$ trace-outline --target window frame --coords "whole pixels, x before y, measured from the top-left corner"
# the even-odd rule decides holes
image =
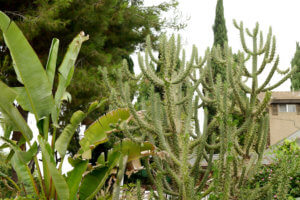
[[[297,113],[297,106],[296,104],[292,104],[287,103],[283,104],[278,104],[278,112],[281,113]]]

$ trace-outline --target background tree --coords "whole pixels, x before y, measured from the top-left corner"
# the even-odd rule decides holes
[[[60,62],[68,44],[77,33],[83,30],[89,34],[91,39],[83,46],[76,65],[76,71],[73,81],[68,90],[72,95],[72,104],[66,103],[62,113],[63,117],[61,126],[64,127],[70,119],[72,113],[78,109],[85,110],[91,101],[108,96],[108,92],[100,80],[100,75],[97,70],[97,66],[110,66],[109,70],[111,77],[113,69],[118,68],[120,62],[122,58],[127,57],[137,49],[143,48],[145,35],[150,35],[155,44],[157,40],[157,35],[167,27],[176,28],[181,29],[184,25],[175,20],[167,21],[161,18],[161,13],[174,9],[178,3],[174,0],[164,2],[156,6],[145,7],[143,0],[129,1],[131,0],[81,0],[67,1],[61,0],[45,1],[41,0],[35,1],[14,1],[13,3],[2,0],[0,0],[1,10],[14,20],[23,31],[43,63],[44,65],[47,60],[49,45],[53,37],[59,37],[61,50],[58,55],[58,62]],[[1,67],[0,78],[6,82],[9,86],[19,86],[14,74],[8,50],[1,39],[0,62],[5,68]],[[92,115],[83,122],[88,126],[99,114]],[[76,153],[77,147],[76,142],[78,135],[73,140],[70,150]],[[105,107],[98,112],[104,113]]]
[[[290,81],[291,79],[291,90],[294,91],[298,91],[300,88],[300,46],[298,42],[296,44],[296,51],[292,60],[291,63],[292,66],[296,66],[297,67],[297,71],[292,75]]]
[[[212,46],[220,48],[223,57],[224,52],[223,51],[225,45],[228,41],[226,24],[224,14],[223,0],[218,0],[217,2],[215,14],[215,19],[213,27],[214,38],[214,42]],[[214,82],[216,82],[217,75],[220,74],[222,79],[222,81],[224,81],[226,76],[226,67],[224,63],[220,63],[219,61],[214,58],[212,58],[211,63],[212,69],[212,73]],[[214,105],[210,105],[209,107],[208,105],[208,120],[209,122],[213,120],[213,119],[216,115],[216,108]]]
[[[225,44],[228,42],[227,32],[225,19],[224,14],[223,0],[218,0],[217,3],[216,7],[215,20],[213,27],[214,37],[214,44],[213,44],[215,47],[220,46],[221,49],[223,49]],[[220,74],[223,81],[225,78],[225,66],[220,63],[216,63],[216,61],[214,61],[212,65],[213,65],[213,77],[216,78],[218,73],[219,74]]]

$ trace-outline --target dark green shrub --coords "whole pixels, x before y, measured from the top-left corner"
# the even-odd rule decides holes
[[[297,145],[296,141],[292,141],[286,140],[283,145],[276,148],[272,153],[275,156],[272,163],[270,165],[266,165],[262,166],[250,184],[250,189],[253,189],[257,187],[261,187],[268,186],[272,187],[272,197],[275,199],[292,199],[296,197],[300,197],[300,149],[299,145]]]

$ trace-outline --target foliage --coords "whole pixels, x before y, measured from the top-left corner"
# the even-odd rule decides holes
[[[223,0],[218,0],[217,2],[215,14],[215,19],[213,27],[214,39],[213,47],[217,47],[221,47],[220,48],[222,52],[220,56],[224,57],[225,52],[224,51],[224,46],[229,43],[228,42],[227,31],[225,19],[224,14]],[[225,64],[220,62],[212,57],[211,63],[212,69],[212,76],[215,83],[216,83],[217,77],[219,75],[221,75],[222,81],[225,81],[226,77],[226,68]],[[216,112],[216,108],[214,105],[210,105],[209,107],[208,105],[208,120],[209,122],[213,120],[217,113]],[[216,132],[218,132],[217,129]]]
[[[157,194],[153,193],[155,199],[165,199],[165,193],[176,199],[199,199],[212,193],[219,199],[241,198],[244,194],[243,188],[253,176],[260,164],[267,141],[268,127],[268,116],[266,109],[271,94],[269,91],[275,88],[287,79],[293,72],[284,71],[286,75],[275,85],[267,87],[274,73],[278,68],[278,56],[268,76],[262,85],[258,85],[258,77],[264,70],[266,66],[274,60],[276,42],[270,30],[264,45],[261,32],[259,47],[257,41],[259,30],[258,23],[252,32],[246,29],[253,42],[253,51],[248,48],[245,41],[243,24],[238,25],[235,21],[235,26],[239,30],[244,53],[239,52],[235,57],[228,46],[224,47],[224,58],[220,46],[207,51],[204,58],[198,57],[196,46],[189,61],[185,63],[185,52],[180,59],[181,49],[180,37],[176,41],[174,35],[168,40],[165,35],[160,38],[159,51],[160,55],[158,59],[153,56],[151,45],[148,41],[144,59],[139,53],[139,64],[141,71],[140,75],[135,76],[129,72],[126,61],[124,61],[123,68],[118,74],[118,87],[113,89],[107,76],[104,76],[105,81],[111,92],[110,102],[116,107],[128,107],[134,120],[131,126],[123,127],[125,135],[138,141],[148,140],[156,145],[158,152],[150,159],[146,159],[145,164],[149,178],[155,186]],[[149,97],[150,101],[142,102],[142,110],[137,111],[129,96],[130,90],[127,80],[139,80],[147,77],[151,86]],[[215,83],[212,74],[212,58],[226,66],[226,81],[222,82],[220,75]],[[207,109],[208,105],[215,105],[217,113],[213,120],[208,123],[207,116]],[[203,131],[201,131],[199,123],[198,109],[203,107],[205,112]],[[244,118],[243,124],[238,127],[232,116],[236,113]],[[252,57],[253,61],[251,72],[245,67],[245,63]],[[243,81],[243,76],[252,79],[252,87],[248,87]],[[215,149],[220,151],[218,162],[214,163],[213,157]],[[266,92],[264,100],[260,103],[256,96],[261,92]],[[258,55],[265,56],[262,63],[258,69]],[[239,135],[245,135],[244,144],[239,143]],[[162,87],[162,93],[155,92],[155,87]],[[214,171],[213,182],[209,182],[212,170]],[[198,88],[200,84],[204,89],[204,95]],[[249,98],[245,96],[240,96],[241,92],[249,94]],[[214,127],[218,127],[220,133],[216,135]],[[162,71],[158,72],[157,68],[162,65]],[[203,163],[207,163],[207,167],[202,169]],[[195,74],[200,74],[199,79]],[[107,74],[104,69],[103,74]],[[208,142],[207,138],[211,138]]]
[[[224,47],[227,42],[228,42],[226,25],[224,15],[223,0],[218,0],[217,2],[216,9],[216,13],[215,20],[213,28],[214,34],[214,46],[221,45],[219,46]]]
[[[74,169],[65,176],[61,172],[68,145],[76,130],[86,116],[93,111],[98,109],[105,101],[90,104],[86,113],[79,110],[72,115],[70,122],[63,130],[56,141],[56,130],[60,124],[58,120],[62,102],[68,94],[66,90],[70,83],[74,72],[74,65],[82,43],[89,38],[82,32],[72,40],[58,69],[59,73],[57,86],[54,85],[58,47],[59,41],[54,38],[51,46],[47,63],[44,69],[36,54],[16,24],[7,17],[4,13],[0,11],[0,28],[14,63],[14,67],[18,80],[24,87],[12,88],[0,81],[0,88],[3,95],[0,99],[0,108],[2,116],[2,125],[5,134],[0,138],[5,143],[3,147],[11,149],[8,158],[19,179],[18,184],[2,172],[2,177],[9,181],[18,191],[17,195],[41,199],[77,199],[77,195],[82,199],[91,199],[95,197],[105,183],[111,172],[119,163],[119,168],[117,182],[114,186],[114,193],[115,199],[120,187],[120,181],[123,175],[127,162],[132,162],[150,154],[153,150],[153,146],[147,142],[137,143],[125,139],[115,144],[105,159],[103,155],[98,158],[96,167],[88,166],[88,161],[85,156],[90,153],[91,149],[99,144],[107,141],[107,134],[115,132],[110,125],[126,123],[130,119],[129,111],[125,109],[119,109],[102,116],[87,129],[81,143],[81,150],[76,157],[68,159]],[[14,105],[15,98],[22,108],[33,113],[37,122],[38,132],[37,141],[33,141],[33,132]],[[23,138],[18,141],[10,140],[10,134],[13,129],[22,132]],[[41,150],[43,167],[43,176],[37,156]],[[25,143],[30,147],[26,152],[19,147]],[[51,131],[52,133],[51,143],[47,142]]]
[[[146,36],[150,34],[154,44],[157,40],[157,35],[166,28],[182,29],[185,26],[176,15],[168,20],[162,18],[162,13],[175,9],[178,4],[176,0],[166,0],[155,6],[145,6],[144,0],[74,0],[70,1],[60,0],[45,1],[41,0],[19,1],[9,2],[5,0],[0,0],[1,9],[9,16],[16,21],[17,25],[23,30],[27,39],[36,51],[43,64],[46,64],[48,54],[47,50],[54,36],[60,38],[60,50],[58,53],[58,63],[62,60],[68,46],[75,34],[83,30],[92,37],[82,46],[82,50],[76,62],[77,70],[69,87],[69,91],[72,95],[72,104],[64,101],[61,116],[62,127],[57,129],[57,136],[61,133],[62,129],[67,125],[73,113],[78,110],[87,110],[89,102],[101,99],[109,96],[109,92],[104,86],[100,79],[102,75],[97,73],[97,66],[108,66],[112,69],[118,66],[123,58],[127,57],[137,49],[143,49]],[[4,41],[0,38],[0,64],[1,68],[0,73],[0,79],[10,86],[15,87],[20,85],[16,79],[8,49],[5,46]],[[79,138],[77,129],[75,136],[72,138],[69,150],[74,154],[77,152]],[[89,126],[99,115],[92,113],[82,123]],[[106,105],[99,109],[100,114],[104,114],[109,107]],[[110,69],[109,73],[114,73]]]
[[[226,24],[224,16],[224,13],[223,0],[218,0],[217,3],[216,8],[216,12],[215,21],[213,26],[214,38],[214,44],[213,44],[215,47],[220,46],[221,49],[223,49],[226,44],[227,43],[228,43],[227,31]],[[216,61],[214,63],[214,60],[212,65],[213,67],[213,76],[215,81],[218,74],[220,74],[224,82],[226,75],[226,69],[225,71],[226,66],[223,64]]]
[[[3,199],[6,197],[14,196],[16,195],[18,191],[14,187],[12,183],[5,178],[7,177],[12,177],[12,172],[11,165],[8,163],[6,163],[5,158],[8,156],[2,152],[0,151],[0,192],[0,198]]]
[[[273,152],[269,152],[275,156],[271,164],[260,167],[259,171],[250,183],[250,188],[255,188],[257,184],[261,187],[265,186],[269,184],[272,188],[272,196],[276,199],[287,199],[292,197],[297,198],[295,197],[300,197],[300,171],[299,167],[300,159],[300,148],[295,141],[290,141],[286,140],[283,145],[278,146]]]
[[[293,58],[291,62],[291,65],[297,67],[297,69],[296,73],[291,76],[291,90],[296,91],[298,91],[300,88],[300,80],[299,82],[300,78],[300,46],[298,42],[296,45],[296,51]]]

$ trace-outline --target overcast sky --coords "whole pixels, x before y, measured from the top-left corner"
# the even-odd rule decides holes
[[[269,26],[273,28],[273,33],[276,37],[277,41],[277,52],[280,56],[280,68],[285,69],[290,66],[290,62],[296,50],[296,42],[300,40],[300,26],[299,22],[300,18],[300,0],[224,0],[224,10],[228,35],[229,44],[235,52],[241,48],[238,31],[233,25],[233,19],[244,22],[244,26],[252,30],[254,27],[256,22],[259,22],[261,30],[263,31],[266,37]],[[181,11],[184,17],[190,17],[185,30],[179,32],[182,37],[187,50],[194,44],[198,47],[200,55],[204,55],[205,49],[213,44],[213,34],[212,27],[214,23],[215,13],[215,9],[217,0],[179,0],[179,11]],[[290,81],[288,80],[280,87],[276,89],[281,91],[286,90],[290,90]],[[149,0],[148,3],[151,4],[161,2],[161,0]],[[281,77],[279,76],[275,76],[272,81],[273,83]],[[263,80],[265,74],[259,79]]]

